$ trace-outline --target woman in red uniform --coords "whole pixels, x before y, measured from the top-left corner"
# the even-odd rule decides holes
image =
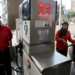
[[[9,44],[10,46],[9,42],[10,42],[12,38],[12,34],[10,28],[1,24],[1,20],[0,23],[0,65],[2,64],[4,64],[4,66],[3,68],[3,66],[0,66],[0,74],[1,75],[11,75],[11,62],[9,48]],[[4,69],[4,68],[5,67],[5,68],[5,72]],[[5,73],[6,73],[7,74],[5,74]]]
[[[73,42],[74,44],[75,40],[72,40],[71,37],[70,31],[68,31],[68,26],[70,25],[66,22],[65,21],[62,25],[62,28],[59,30],[57,32],[55,38],[56,36],[56,50],[60,53],[66,56],[67,56],[67,54],[68,48],[61,50],[59,50],[65,47],[68,46],[67,40],[71,42],[72,44]]]

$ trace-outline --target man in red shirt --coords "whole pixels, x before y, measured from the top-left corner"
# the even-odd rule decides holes
[[[9,43],[10,45],[9,41],[10,42],[12,38],[12,34],[10,28],[1,24],[1,20],[0,22],[0,64],[4,64],[4,68],[3,66],[0,66],[0,75],[4,75],[8,74],[6,75],[11,75],[11,62],[9,48]],[[5,68],[5,72],[4,70]],[[5,73],[6,73],[7,74],[5,74]]]
[[[56,43],[56,50],[60,53],[66,56],[67,56],[67,54],[68,48],[66,48],[62,50],[59,49],[61,49],[67,46],[68,46],[67,40],[71,42],[72,44],[73,42],[74,44],[75,40],[72,40],[71,37],[70,31],[68,31],[68,24],[69,23],[65,22],[62,24],[62,28],[59,30],[57,32],[55,37],[57,42]]]

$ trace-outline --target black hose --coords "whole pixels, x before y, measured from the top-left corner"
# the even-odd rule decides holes
[[[18,53],[19,51],[18,50],[19,46],[17,44],[16,49],[16,64],[21,71],[22,69],[18,64],[18,60],[17,62],[18,58]]]
[[[12,69],[17,72],[22,73],[23,73],[23,71],[19,71],[14,68],[11,66],[11,70]],[[2,66],[5,67],[4,63]]]
[[[19,71],[15,69],[11,66],[12,69],[17,72],[22,73],[23,73],[23,71]]]
[[[58,50],[59,51],[60,51],[71,46],[75,45],[75,43],[74,43],[70,45]]]
[[[16,64],[21,71],[22,69],[18,64],[18,60],[17,62],[18,58],[18,52],[15,54],[17,54],[16,57]]]

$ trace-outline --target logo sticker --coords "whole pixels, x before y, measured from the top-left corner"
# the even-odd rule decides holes
[[[27,58],[27,65],[28,69],[31,69],[30,59],[29,61]]]

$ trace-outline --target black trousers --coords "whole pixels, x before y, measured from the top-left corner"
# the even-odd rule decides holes
[[[8,47],[6,50],[0,51],[0,64],[4,64],[4,66],[0,66],[0,75],[11,75],[12,74],[11,71],[12,73],[11,68],[11,59],[9,49]]]
[[[57,48],[56,47],[57,52],[58,52],[63,55],[66,56],[67,56],[67,50],[60,50]]]

